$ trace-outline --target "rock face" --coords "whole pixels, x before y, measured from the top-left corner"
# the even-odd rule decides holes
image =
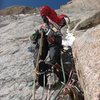
[[[71,28],[74,28],[77,23],[81,21],[83,21],[78,25],[77,29],[80,29],[77,32],[75,31],[76,40],[74,45],[73,48],[74,56],[76,61],[75,62],[75,66],[77,71],[78,77],[80,81],[82,87],[84,91],[85,100],[100,100],[100,49],[99,51],[100,47],[100,0],[96,0],[96,2],[95,2],[92,0],[73,0],[67,5],[65,5],[61,7],[61,11],[68,14],[71,20]]]
[[[96,0],[95,2],[92,0],[72,0],[66,5],[68,6],[64,5],[62,6],[62,10],[65,9],[66,9],[66,11],[71,13],[75,12],[79,12],[77,13],[82,12],[90,11],[93,10],[91,11],[95,10],[99,10],[100,8],[100,0]]]
[[[92,16],[84,20],[84,21],[76,28],[80,30],[81,29],[87,29],[95,26],[99,24],[100,24],[100,12],[95,13],[93,16]]]
[[[34,10],[32,7],[18,6],[12,6],[14,7],[10,7],[3,10],[0,10],[0,15],[8,15],[21,14],[30,14],[39,12],[39,9],[38,8],[34,8]]]
[[[39,27],[40,23],[42,23],[42,19],[37,15],[25,14],[18,14],[20,15],[13,16],[13,17],[9,15],[10,16],[0,16],[0,100],[33,100],[33,91],[34,75],[33,68],[34,70],[33,59],[33,53],[29,52],[28,47],[32,46],[31,45],[31,41],[29,39],[33,32],[33,30]],[[47,92],[48,91],[43,91],[43,89],[42,87],[38,87],[38,84],[37,86],[35,100],[41,100],[43,92],[44,92],[44,98],[43,100],[46,98]]]
[[[30,45],[29,37],[32,33],[34,29],[35,26],[38,26],[41,21],[40,17],[31,15],[20,15],[15,17],[17,17],[17,19],[15,19],[10,16],[0,17],[0,54],[0,100],[31,100],[33,95],[33,71],[32,71],[34,67],[33,64],[33,54],[29,52],[28,53],[28,48]]]
[[[98,27],[94,27],[85,32],[82,36],[76,39],[73,49],[75,58],[75,63],[78,76],[81,83],[81,85],[84,91],[85,99],[86,100],[100,100],[100,25],[96,26]]]
[[[29,52],[27,48],[30,46],[29,36],[31,35],[35,27],[39,25],[42,21],[40,17],[37,15],[33,15],[30,10],[32,9],[30,8],[25,7],[27,8],[20,10],[21,11],[15,9],[11,10],[8,9],[6,13],[4,10],[4,12],[6,16],[0,16],[0,100],[32,100],[33,94],[33,73],[32,71],[34,67],[33,64],[33,54]],[[83,6],[83,4],[81,1],[77,0],[72,0],[74,1],[66,6],[65,4],[59,11],[58,9],[58,13],[62,13],[61,11],[68,14],[71,20],[72,29],[79,21],[83,20],[78,27],[78,29],[86,29],[82,31],[78,31],[78,34],[76,34],[76,39],[75,44],[73,50],[75,56],[76,62],[76,68],[80,82],[85,94],[85,100],[99,100],[100,96],[100,45],[100,25],[97,24],[100,24],[100,11],[98,11],[100,6],[95,7],[97,6],[92,6],[91,10],[89,5],[86,11],[86,8],[83,9],[80,4],[81,2]],[[36,92],[37,93],[36,97],[37,99],[35,100],[40,100],[42,96],[42,92],[43,88],[39,87]],[[94,3],[99,4],[99,0],[96,0]],[[83,2],[88,5],[87,0],[83,0],[85,1]],[[92,28],[88,30],[89,26],[90,24]],[[30,11],[31,15],[26,13]],[[92,2],[93,3],[92,0],[88,0]],[[16,13],[12,13],[15,12],[16,10]],[[15,15],[18,14],[19,12],[19,15]],[[79,5],[81,6],[76,6]],[[10,14],[12,15],[7,15]]]
[[[78,29],[81,29],[91,27],[89,26],[94,27],[91,25],[97,25],[97,22],[99,25],[100,21],[99,18],[100,20],[100,0],[96,0],[96,2],[95,2],[92,0],[72,0],[66,5],[61,6],[60,12],[63,13],[61,12],[65,13],[70,17],[71,21],[71,29],[75,27],[76,23],[77,23],[82,20],[84,19],[83,23],[80,24],[82,25],[79,25]]]

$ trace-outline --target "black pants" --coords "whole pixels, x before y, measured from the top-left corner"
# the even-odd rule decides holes
[[[62,41],[62,37],[60,36],[56,36],[56,42],[53,44],[49,44],[47,40],[47,37],[45,37],[43,38],[43,42],[42,55],[40,57],[41,60],[45,60],[46,57],[49,52],[49,56],[50,60],[49,63],[54,65],[54,64],[58,63],[60,66],[60,57],[61,53],[60,55],[61,52],[60,52]],[[36,65],[37,59],[39,48],[40,40],[39,38],[35,48],[34,55],[34,62],[33,60],[35,67]]]

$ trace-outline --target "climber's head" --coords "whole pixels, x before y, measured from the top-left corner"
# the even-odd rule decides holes
[[[48,6],[42,6],[40,12],[41,16],[44,16],[45,14],[45,17],[48,13],[50,9],[50,7]]]

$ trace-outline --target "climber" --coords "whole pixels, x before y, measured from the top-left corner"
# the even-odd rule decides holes
[[[61,66],[60,57],[61,53],[60,55],[61,52],[60,51],[62,48],[62,39],[61,28],[65,26],[66,24],[66,18],[65,20],[66,16],[69,22],[69,17],[63,14],[59,16],[57,16],[57,14],[53,9],[48,6],[44,6],[42,7],[41,8],[40,13],[44,23],[41,25],[40,29],[35,31],[36,37],[33,33],[34,38],[35,36],[35,42],[33,42],[37,44],[36,45],[34,53],[34,64],[36,67],[36,60],[38,55],[39,47],[40,39],[40,35],[41,31],[42,31],[44,35],[43,38],[43,45],[44,43],[42,50],[43,48],[42,53],[42,54],[40,58],[39,65],[41,69],[42,67],[42,70],[47,70],[45,69],[49,68],[54,65]],[[45,59],[48,53],[49,50],[49,56],[50,60],[46,65],[45,60]],[[58,77],[60,77],[59,74]]]

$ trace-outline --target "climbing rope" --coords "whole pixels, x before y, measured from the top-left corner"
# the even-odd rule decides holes
[[[36,88],[36,82],[37,78],[36,80],[37,75],[42,74],[44,74],[44,71],[43,73],[39,73],[39,68],[38,64],[39,64],[40,57],[42,54],[43,41],[43,32],[41,32],[40,45],[37,59],[36,63],[36,67],[34,72],[35,74],[35,76],[33,88],[34,89],[33,92],[34,90],[33,95],[33,100],[35,100]]]
[[[78,97],[78,93],[81,93],[81,91],[73,84],[76,83],[76,80],[73,80],[74,72],[73,69],[70,72],[68,80],[66,84],[62,90],[61,94],[60,93],[56,100],[65,100],[68,99],[69,100],[68,98],[70,98],[71,100],[83,100],[83,99],[81,99]],[[62,94],[62,95],[61,95]],[[66,98],[67,97],[67,98]]]
[[[62,52],[61,54],[61,67],[62,69],[64,82],[63,83],[57,94],[55,95],[54,100],[58,99],[57,98],[57,97],[61,91],[64,87],[66,82],[65,73],[63,64],[62,57]]]
[[[45,92],[45,74],[43,77],[43,87],[42,98],[42,100]]]

